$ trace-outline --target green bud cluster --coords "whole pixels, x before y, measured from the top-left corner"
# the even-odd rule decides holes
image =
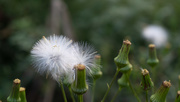
[[[15,79],[13,82],[13,84],[11,92],[8,98],[7,97],[7,102],[21,102],[21,100],[19,92],[21,81],[19,79]]]
[[[71,87],[73,92],[79,95],[81,95],[85,93],[88,89],[88,86],[86,82],[86,73],[85,66],[81,64],[79,64],[73,68],[75,68],[75,81],[73,83]]]
[[[126,73],[130,71],[131,69],[132,71],[132,66],[129,62],[128,56],[131,44],[132,43],[128,40],[124,40],[126,41],[123,41],[123,44],[121,48],[117,57],[116,56],[114,60],[117,67],[117,70],[121,71],[122,73]]]
[[[101,56],[99,55],[95,55],[95,64],[96,66],[91,69],[91,74],[94,80],[95,80],[99,79],[102,75],[101,66]]]
[[[160,87],[156,92],[156,93],[151,96],[150,99],[151,102],[165,102],[166,98],[168,92],[170,87],[171,87],[171,85],[170,81],[168,82],[169,81],[164,81]]]
[[[21,87],[20,88],[21,80],[17,79],[16,78],[13,82],[12,90],[11,90],[10,94],[7,99],[7,102],[27,102],[26,99],[26,97],[25,88]]]
[[[159,62],[159,61],[156,54],[156,49],[154,44],[150,44],[149,47],[149,57],[147,61],[147,62],[153,69]]]
[[[142,73],[141,71],[142,75],[141,87],[144,89],[142,90],[147,90],[151,89],[154,85],[150,77],[149,72],[147,69],[142,69]]]

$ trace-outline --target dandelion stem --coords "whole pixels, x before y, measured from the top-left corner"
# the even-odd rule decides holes
[[[68,102],[67,101],[66,95],[64,89],[63,84],[60,80],[60,85],[63,96],[64,100],[64,102]]]
[[[75,102],[75,99],[73,94],[72,91],[71,87],[69,85],[68,89],[69,88],[70,95],[72,99],[72,102]]]
[[[96,80],[94,78],[93,82],[93,86],[92,93],[92,102],[94,102],[95,92]]]
[[[127,74],[126,73],[126,77],[129,83],[129,86],[137,100],[139,101],[137,102],[141,102],[141,101],[134,90],[129,79]]]
[[[108,87],[108,88],[101,102],[104,102],[109,92],[111,87],[115,80],[119,72],[119,70],[118,68],[109,86]]]
[[[82,95],[78,95],[78,102],[83,102],[83,95],[81,94]]]
[[[119,87],[119,88],[112,99],[111,102],[115,102],[114,101],[121,90],[121,87]]]
[[[148,102],[148,90],[146,90],[146,102]]]

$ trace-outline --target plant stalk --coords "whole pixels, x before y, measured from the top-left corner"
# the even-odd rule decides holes
[[[108,88],[101,102],[104,102],[110,90],[112,85],[114,82],[120,70],[118,68],[109,86],[108,87]]]
[[[68,102],[67,101],[66,95],[64,89],[63,84],[60,80],[60,85],[63,96],[64,100],[64,102]]]
[[[96,80],[93,80],[93,84],[92,95],[92,102],[94,102],[95,92]]]
[[[134,90],[129,79],[127,74],[126,73],[126,77],[129,83],[129,86],[132,91],[138,102],[142,102],[141,101]]]
[[[121,90],[121,87],[119,87],[119,88],[112,99],[111,102],[115,102],[114,101]]]
[[[83,102],[83,94],[79,94],[81,95],[78,95],[78,102]]]
[[[148,102],[148,90],[146,90],[146,102]]]
[[[70,95],[72,99],[72,102],[75,102],[75,100],[71,87],[69,85],[68,89],[69,88]]]

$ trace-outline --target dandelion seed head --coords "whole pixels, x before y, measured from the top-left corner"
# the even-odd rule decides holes
[[[143,37],[152,43],[154,43],[157,47],[161,47],[165,45],[168,39],[168,35],[166,31],[163,27],[156,25],[150,25],[146,27],[142,30],[142,33]]]
[[[72,64],[73,66],[73,67],[79,64],[81,64],[85,66],[85,68],[89,70],[90,71],[92,70],[90,70],[94,65],[95,67],[94,59],[94,55],[95,57],[96,52],[93,47],[89,45],[86,43],[74,43],[72,49],[73,58],[72,56],[73,60]]]
[[[39,72],[41,74],[47,73],[52,75],[51,76],[56,80],[59,80],[59,78],[69,71],[70,70],[71,70],[68,63],[71,58],[71,54],[70,56],[69,51],[71,47],[72,41],[69,39],[63,36],[59,36],[53,35],[51,36],[46,38],[44,37],[40,40],[34,45],[32,50],[31,53],[33,59],[33,63],[38,73]]]

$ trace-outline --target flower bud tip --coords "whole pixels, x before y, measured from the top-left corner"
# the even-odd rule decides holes
[[[149,44],[149,48],[155,48],[155,45],[153,44]]]
[[[95,59],[100,59],[102,57],[99,55],[95,55]]]
[[[128,40],[126,40],[122,42],[126,45],[131,45],[131,42]]]
[[[74,67],[78,69],[78,70],[82,70],[85,69],[85,66],[81,64],[79,64]]]
[[[171,87],[170,79],[169,81],[167,81],[166,80],[161,84],[166,87]]]
[[[141,72],[143,75],[144,76],[150,73],[149,72],[147,69],[142,69],[142,72]]]
[[[20,87],[19,91],[22,92],[20,91],[25,91],[25,88],[24,87]]]
[[[19,84],[21,81],[22,80],[16,79],[12,82],[14,82],[14,84]]]

